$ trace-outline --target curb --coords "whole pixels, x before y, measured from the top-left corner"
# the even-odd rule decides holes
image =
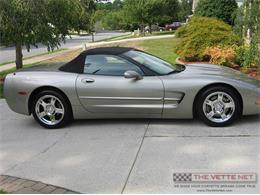
[[[6,175],[0,175],[0,190],[2,190],[8,193],[19,194],[81,194],[78,192],[74,191],[61,187],[48,184],[37,181],[22,178]]]

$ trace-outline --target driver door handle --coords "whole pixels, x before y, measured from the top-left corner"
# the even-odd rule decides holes
[[[86,78],[81,80],[83,81],[81,82],[86,83],[92,83],[96,80],[90,78]]]

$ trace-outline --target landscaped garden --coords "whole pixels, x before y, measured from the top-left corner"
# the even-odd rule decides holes
[[[260,17],[260,1],[245,1],[243,5],[239,8],[238,8],[235,0],[231,0],[228,4],[226,1],[206,0],[200,0],[195,11],[195,16],[192,17],[188,24],[178,29],[175,36],[180,40],[176,47],[176,53],[181,57],[179,62],[188,63],[208,63],[217,64],[230,67],[243,72],[260,80],[259,74],[260,62],[260,25],[259,21]]]
[[[208,63],[217,64],[230,67],[248,74],[259,80],[259,56],[255,54],[260,51],[256,50],[254,52],[251,45],[242,44],[240,36],[234,32],[231,26],[220,20],[214,18],[204,17],[193,17],[189,23],[185,26],[177,30],[176,37],[180,39],[176,47],[175,51],[180,57],[178,62],[185,63]]]

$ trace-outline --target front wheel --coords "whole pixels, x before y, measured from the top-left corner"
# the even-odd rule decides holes
[[[200,119],[210,126],[219,127],[227,126],[231,124],[238,118],[241,116],[242,108],[242,106],[238,95],[236,91],[231,88],[221,86],[217,86],[208,89],[204,91],[198,96],[198,100],[196,105],[196,109]]]
[[[39,93],[34,98],[31,109],[32,109],[32,113],[35,119],[39,124],[45,128],[52,129],[60,128],[63,127],[69,123],[71,118],[71,110],[67,101],[65,97],[56,91],[47,90]]]

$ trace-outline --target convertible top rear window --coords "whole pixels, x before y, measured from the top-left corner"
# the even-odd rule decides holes
[[[96,48],[87,50],[81,53],[81,54],[71,61],[62,66],[59,70],[67,72],[76,73],[83,73],[84,69],[85,60],[86,56],[91,55],[103,55],[101,54],[108,55],[119,55],[129,51],[133,49],[134,48],[124,47],[102,47],[100,48]]]
[[[113,55],[103,55],[100,54],[96,55],[87,55],[85,60],[84,73],[89,74],[98,75],[117,76],[123,76],[126,71],[132,70],[137,72],[142,75],[144,75],[142,71],[139,67],[132,63],[124,59],[119,56]]]

